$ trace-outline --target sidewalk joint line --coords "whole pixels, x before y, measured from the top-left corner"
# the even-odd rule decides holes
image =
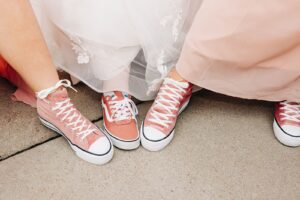
[[[48,142],[61,137],[61,135],[56,135],[58,136],[55,136],[44,141],[33,145],[29,147],[19,151],[8,156],[3,158],[0,158],[0,162],[8,159],[15,156],[23,153],[34,148],[44,144]]]

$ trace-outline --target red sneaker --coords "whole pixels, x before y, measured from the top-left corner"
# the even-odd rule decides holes
[[[120,149],[129,150],[135,149],[139,147],[140,143],[140,138],[138,129],[137,125],[137,121],[136,117],[138,113],[135,103],[130,99],[129,95],[118,91],[114,92],[108,92],[103,94],[102,99],[103,115],[103,119],[104,128],[106,132],[110,137],[114,145]]]
[[[102,165],[108,162],[113,158],[113,147],[108,137],[99,129],[79,112],[74,106],[69,98],[66,89],[62,87],[72,87],[69,80],[63,80],[58,82],[55,86],[41,91],[37,93],[37,110],[42,124],[63,136],[64,136],[72,148],[80,158],[91,163]]]
[[[273,125],[274,132],[276,137],[282,144],[293,147],[300,146],[300,103],[294,102],[285,101],[283,102],[277,103],[275,107],[275,117]]]
[[[144,121],[141,127],[141,142],[143,147],[150,151],[158,151],[166,147],[171,141],[174,136],[176,120],[179,115],[188,105],[190,98],[192,94],[192,85],[188,82],[177,81],[170,78],[166,78],[160,89],[160,90],[152,106],[148,112]]]

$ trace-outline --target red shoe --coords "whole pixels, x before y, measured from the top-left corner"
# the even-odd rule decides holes
[[[69,98],[66,89],[62,87],[71,87],[70,81],[66,80],[60,80],[55,86],[41,91],[37,93],[38,100],[37,101],[37,110],[42,124],[65,137],[71,147],[81,159],[99,165],[109,162],[113,156],[113,147],[108,137],[99,129],[79,112],[74,106]]]
[[[283,102],[277,103],[275,109],[275,117],[273,125],[274,132],[277,139],[284,145],[293,147],[300,146],[300,103],[285,101]]]
[[[104,93],[102,98],[103,116],[104,129],[107,132],[115,146],[121,149],[130,150],[138,148],[140,144],[140,139],[139,132],[137,126],[137,121],[136,117],[138,113],[138,111],[135,104],[130,98],[127,94],[117,91],[115,92],[110,92]]]
[[[171,141],[174,136],[175,130],[175,126],[177,119],[179,115],[188,105],[190,98],[192,94],[192,85],[188,82],[183,82],[174,80],[170,78],[166,78],[160,89],[160,90],[152,106],[148,112],[144,121],[141,127],[141,140],[142,146],[146,149],[150,151],[158,151],[166,147]]]

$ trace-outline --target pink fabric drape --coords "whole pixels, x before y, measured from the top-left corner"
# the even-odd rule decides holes
[[[300,102],[300,1],[294,0],[277,1],[271,0],[261,0],[257,1],[241,0],[204,0],[202,5],[198,12],[191,29],[186,39],[184,47],[181,56],[177,65],[177,70],[184,78],[197,85],[204,88],[221,93],[233,96],[251,99],[257,99],[275,101],[288,100]]]

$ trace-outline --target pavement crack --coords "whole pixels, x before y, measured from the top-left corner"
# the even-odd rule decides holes
[[[34,148],[44,144],[53,140],[61,137],[61,135],[56,135],[58,136],[55,136],[44,141],[33,145],[25,149],[21,150],[6,157],[2,158],[0,156],[0,162],[8,159],[15,156],[23,153]]]
[[[103,119],[102,115],[101,117],[98,118],[90,121],[93,123],[96,123]]]

